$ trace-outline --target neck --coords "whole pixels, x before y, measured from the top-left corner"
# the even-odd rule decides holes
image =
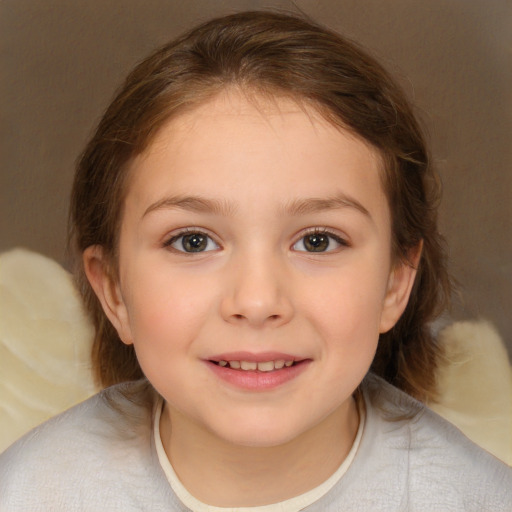
[[[166,405],[161,418],[160,428],[163,445],[177,475],[184,486],[197,499],[212,506],[225,507],[241,507],[260,506],[279,502],[302,494],[320,485],[336,471],[348,454],[356,436],[359,420],[355,401],[351,398],[319,424],[286,444],[268,447],[240,446],[220,438]]]

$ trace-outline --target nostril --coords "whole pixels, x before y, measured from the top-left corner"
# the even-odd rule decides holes
[[[275,314],[273,315],[269,315],[267,318],[267,320],[271,321],[275,321],[279,320],[280,316],[279,314]],[[237,320],[241,320],[246,319],[246,316],[242,314],[233,314],[232,317]]]

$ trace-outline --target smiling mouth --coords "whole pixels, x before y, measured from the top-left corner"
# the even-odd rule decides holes
[[[296,379],[306,371],[309,365],[314,360],[281,353],[262,353],[256,354],[248,352],[218,354],[206,360],[209,367],[218,378],[229,385],[244,392],[268,392]]]
[[[284,368],[288,368],[298,364],[302,361],[284,360],[273,360],[260,362],[237,360],[228,361],[224,360],[217,361],[210,361],[218,366],[243,371],[247,371],[270,372]]]

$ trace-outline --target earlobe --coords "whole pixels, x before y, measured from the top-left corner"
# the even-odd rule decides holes
[[[126,344],[132,344],[132,340],[126,307],[123,300],[119,286],[118,280],[113,277],[111,272],[102,247],[98,245],[87,247],[83,254],[83,262],[86,275],[89,282],[100,302],[104,312],[118,333],[121,340]]]
[[[390,273],[386,294],[384,301],[380,324],[380,334],[389,331],[396,323],[406,308],[415,280],[421,256],[423,243],[421,242],[411,250],[406,261],[398,261]]]

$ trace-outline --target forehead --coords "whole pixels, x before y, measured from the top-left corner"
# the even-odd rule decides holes
[[[167,144],[172,141],[177,142],[192,135],[198,135],[200,131],[206,131],[213,123],[215,132],[221,123],[234,122],[240,127],[250,124],[264,126],[268,129],[277,131],[289,129],[288,119],[298,120],[297,129],[303,127],[307,124],[308,128],[333,135],[340,135],[345,138],[351,138],[365,145],[368,150],[376,156],[380,155],[379,151],[361,136],[356,133],[340,119],[335,120],[336,116],[325,107],[312,101],[278,92],[274,94],[234,87],[227,87],[212,95],[206,95],[206,100],[199,100],[199,104],[193,104],[172,117],[159,129],[149,145],[143,152],[141,157],[147,156],[157,150],[159,146]],[[307,119],[310,123],[303,123]]]
[[[341,192],[355,193],[371,203],[383,195],[380,179],[382,164],[379,152],[368,143],[347,130],[330,123],[313,107],[289,98],[270,98],[254,95],[248,96],[237,91],[225,91],[209,101],[167,122],[160,130],[144,153],[135,158],[130,170],[129,196],[141,203],[155,202],[163,193],[175,195],[195,193],[221,199],[228,196],[236,201],[236,194],[244,193],[244,199],[261,201],[276,191],[284,201],[292,201],[301,197],[324,197],[336,194],[338,186]]]

